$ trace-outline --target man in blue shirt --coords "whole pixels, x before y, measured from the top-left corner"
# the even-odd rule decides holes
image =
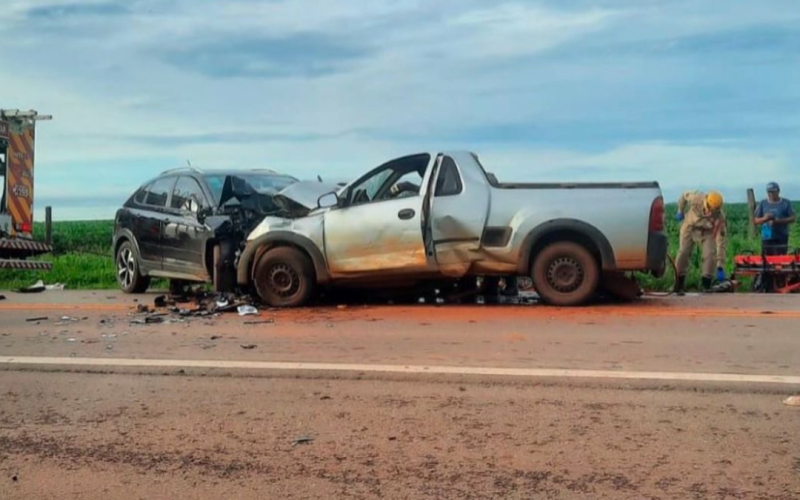
[[[767,186],[768,198],[760,202],[755,211],[755,223],[762,225],[762,247],[765,255],[788,255],[788,243],[791,225],[797,220],[792,204],[789,200],[780,197],[780,186],[774,182],[770,182]]]

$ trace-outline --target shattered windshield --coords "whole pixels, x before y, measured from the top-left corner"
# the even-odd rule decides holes
[[[214,174],[206,175],[205,179],[213,195],[215,201],[219,202],[225,182],[226,177],[233,175],[244,180],[256,191],[263,194],[275,194],[298,180],[289,176],[272,174],[245,172],[232,172],[229,174]]]

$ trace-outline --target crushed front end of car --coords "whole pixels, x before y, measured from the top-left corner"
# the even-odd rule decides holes
[[[321,217],[307,217],[316,209],[319,196],[336,190],[339,186],[321,182],[297,182],[276,193],[265,193],[256,191],[244,179],[231,175],[226,178],[218,209],[208,214],[204,214],[203,223],[214,232],[216,243],[213,258],[213,279],[215,290],[222,292],[234,291],[238,286],[247,283],[247,273],[257,255],[257,241],[264,241],[263,235],[280,231],[292,233],[302,237],[321,239]]]

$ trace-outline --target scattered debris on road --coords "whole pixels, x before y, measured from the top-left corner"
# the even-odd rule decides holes
[[[311,444],[314,442],[314,438],[306,436],[303,436],[299,437],[293,441],[292,446],[295,447],[302,444]]]
[[[0,295],[0,301],[5,300],[6,300],[6,296],[1,294]]]
[[[258,315],[258,309],[257,309],[251,305],[240,305],[237,309],[239,316],[243,316]]]
[[[223,337],[220,335],[212,335],[210,338],[212,341],[221,339]]]
[[[76,323],[80,321],[80,319],[76,317],[67,316],[63,316],[59,319],[60,320],[54,324],[57,326],[62,326],[67,325],[72,323]]]
[[[57,283],[49,285],[45,285],[42,280],[39,280],[35,283],[27,287],[23,287],[16,290],[19,293],[30,294],[37,293],[41,293],[47,291],[63,291],[65,288],[65,284]]]
[[[263,319],[265,320],[248,321],[244,321],[243,324],[245,325],[249,325],[270,324],[274,324],[276,320],[272,319]]]
[[[157,308],[164,308],[168,306],[167,299],[165,295],[159,295],[161,296],[157,296],[154,300],[154,306]]]
[[[242,344],[240,347],[243,349],[247,350],[251,350],[256,348],[258,346],[255,344]]]
[[[45,292],[46,288],[42,280],[39,280],[35,283],[27,287],[20,288],[16,291],[19,293],[38,293]]]
[[[147,313],[145,316],[141,317],[134,318],[130,320],[130,324],[137,324],[141,325],[150,324],[158,324],[163,323],[165,319],[166,313]]]
[[[26,322],[35,322],[46,321],[50,318],[46,316],[41,316],[43,317],[36,317],[28,318],[27,317]]]
[[[784,405],[796,407],[800,407],[800,396],[792,396],[783,401]]]
[[[712,286],[708,293],[735,293],[735,284],[730,280],[726,280],[713,286]]]

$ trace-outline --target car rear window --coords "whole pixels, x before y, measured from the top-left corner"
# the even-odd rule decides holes
[[[134,201],[139,204],[144,204],[145,202],[146,195],[150,186],[150,184],[139,189],[136,193],[134,197]]]

